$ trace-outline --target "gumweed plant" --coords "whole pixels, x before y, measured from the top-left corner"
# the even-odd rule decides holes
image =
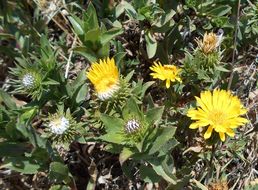
[[[14,76],[13,77],[10,82],[14,86],[13,93],[17,93],[24,94],[29,96],[33,99],[39,100],[43,94],[47,94],[50,90],[49,91],[49,86],[54,86],[59,84],[57,77],[56,73],[59,73],[60,69],[60,65],[57,64],[56,57],[56,53],[51,47],[45,36],[41,36],[41,45],[39,48],[38,56],[34,55],[27,58],[24,57],[20,58],[16,58],[16,67],[10,69],[10,73]]]
[[[127,161],[135,163],[145,162],[149,168],[153,168],[150,175],[156,175],[158,179],[165,176],[168,181],[175,183],[176,179],[172,171],[174,166],[170,165],[173,161],[168,152],[175,147],[178,143],[174,137],[176,127],[171,126],[159,127],[159,123],[161,122],[164,109],[164,106],[160,107],[152,107],[145,112],[142,111],[133,98],[130,98],[124,106],[120,117],[114,116],[110,116],[106,114],[101,114],[100,118],[103,123],[107,133],[97,138],[110,144],[106,148],[106,150],[115,153],[119,153],[119,159],[121,164]],[[164,164],[163,168],[158,166],[157,162],[163,162],[165,158],[169,162]],[[140,168],[142,173],[145,168]],[[168,167],[172,170],[167,171]],[[155,155],[157,159],[153,159]]]
[[[226,64],[221,61],[223,57],[223,51],[220,47],[223,40],[223,32],[216,34],[212,32],[208,33],[206,31],[202,39],[196,39],[197,46],[193,50],[193,52],[187,52],[184,61],[184,70],[183,75],[188,79],[187,83],[201,83],[203,82],[212,87],[216,86],[217,81],[222,79],[222,72],[228,72],[227,67],[226,69]]]
[[[206,189],[219,182],[225,182],[224,188],[234,188],[256,178],[255,161],[255,151],[245,150],[255,144],[250,141],[255,128],[248,130],[251,102],[250,96],[247,104],[242,100],[244,96],[234,87],[229,85],[227,91],[227,48],[226,43],[231,29],[227,25],[225,42],[223,39],[223,32],[214,33],[211,28],[206,32],[201,28],[193,27],[196,22],[192,19],[199,16],[199,12],[192,14],[195,10],[200,11],[210,10],[207,15],[223,11],[219,16],[213,15],[211,23],[207,23],[206,28],[215,24],[214,18],[223,20],[230,10],[229,5],[213,9],[214,1],[206,1],[205,5],[201,4],[195,9],[193,1],[179,1],[175,4],[168,1],[145,1],[141,0],[123,1],[92,1],[79,5],[84,1],[68,3],[68,2],[49,1],[17,2],[17,5],[31,12],[23,18],[33,15],[33,21],[23,25],[28,19],[16,19],[23,9],[17,10],[11,2],[4,3],[8,8],[0,13],[0,20],[4,18],[1,28],[1,45],[4,38],[12,45],[11,40],[17,40],[17,46],[11,52],[15,52],[14,64],[10,69],[10,87],[0,90],[0,144],[1,172],[8,174],[10,170],[30,175],[35,186],[29,188],[34,189],[104,189],[123,189],[131,185],[137,189]],[[248,168],[249,175],[241,173],[241,177],[248,176],[246,181],[233,177],[243,167]],[[39,174],[44,174],[47,184],[41,188],[37,182]],[[23,28],[17,33],[8,35],[9,28]],[[1,48],[0,66],[2,69],[2,54],[6,48]],[[34,42],[26,50],[26,42]],[[40,20],[41,14],[49,20]],[[13,58],[7,55],[6,63]],[[238,82],[234,74],[234,84]],[[108,170],[108,175],[101,175]],[[55,28],[60,27],[57,34]],[[209,22],[210,16],[204,22]],[[194,34],[204,34],[199,37]],[[45,25],[39,26],[42,21]]]

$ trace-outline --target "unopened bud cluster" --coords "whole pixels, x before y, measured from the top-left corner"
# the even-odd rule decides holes
[[[35,83],[35,77],[30,73],[28,73],[24,75],[22,79],[22,84],[23,84],[25,88],[33,88],[33,87]]]
[[[139,130],[140,126],[139,122],[134,119],[133,119],[131,120],[130,120],[126,123],[125,128],[125,132],[129,134],[131,134]]]
[[[52,120],[52,122],[51,120],[49,124],[50,130],[51,132],[57,135],[61,135],[62,134],[69,128],[70,124],[69,120],[66,118],[62,116],[62,117],[57,118]]]

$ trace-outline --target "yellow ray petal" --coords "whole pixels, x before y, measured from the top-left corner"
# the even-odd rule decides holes
[[[209,126],[204,135],[205,140],[206,139],[210,138],[213,130],[213,127],[211,126]]]

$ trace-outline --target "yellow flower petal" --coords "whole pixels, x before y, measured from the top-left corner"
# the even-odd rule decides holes
[[[228,135],[231,137],[234,137],[235,134],[233,130],[229,128],[227,128],[226,133]]]
[[[225,139],[225,133],[221,132],[219,134],[221,141],[223,141],[224,143]]]
[[[210,138],[213,130],[213,127],[211,126],[209,126],[204,135],[205,140],[206,139]]]
[[[197,123],[193,123],[188,127],[191,129],[196,129],[200,127],[201,126]]]
[[[170,80],[167,79],[166,82],[166,88],[169,88],[170,86]]]

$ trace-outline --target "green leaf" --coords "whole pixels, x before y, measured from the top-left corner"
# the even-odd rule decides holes
[[[168,154],[169,151],[170,153],[171,149],[172,149],[178,145],[179,143],[174,137],[170,139],[161,147],[161,148],[159,152],[159,155],[157,156],[162,156]]]
[[[95,52],[94,52],[88,48],[86,47],[76,47],[73,49],[75,53],[77,53],[85,57],[88,61],[92,63],[92,62],[96,62],[98,58]]]
[[[96,51],[101,47],[100,36],[101,38],[101,32],[100,28],[95,28],[90,30],[85,34],[84,39],[84,45],[88,48],[95,52]]]
[[[144,165],[141,165],[139,169],[140,171],[140,176],[142,180],[143,178],[144,182],[151,183],[156,183],[160,181],[161,180],[161,176],[157,175],[157,174],[153,169],[152,167],[148,167]]]
[[[47,139],[44,138],[39,135],[32,126],[29,126],[25,128],[25,130],[26,128],[29,136],[28,137],[31,143],[34,147],[37,147],[46,148]]]
[[[114,57],[116,65],[118,66],[122,65],[120,64],[124,62],[122,62],[124,57],[125,57],[127,53],[125,52],[118,52],[120,53],[116,53]]]
[[[85,18],[83,19],[84,21],[84,30],[87,31],[91,29],[99,28],[99,25],[97,15],[95,8],[91,2],[90,2],[88,6],[87,10],[84,15]]]
[[[58,183],[60,183],[69,179],[69,171],[67,166],[60,162],[53,162],[50,164],[49,171],[49,178],[54,181]]]
[[[219,16],[217,17],[225,15],[229,13],[231,11],[232,7],[228,5],[222,5],[220,6],[219,6],[213,9],[207,13],[208,15]]]
[[[131,79],[134,73],[134,71],[133,69],[130,73],[129,72],[125,78],[125,81],[129,82]]]
[[[18,122],[26,122],[28,120],[33,118],[37,112],[38,111],[38,107],[27,107],[21,110],[23,111],[23,112],[19,118],[21,120]]]
[[[146,117],[145,117],[148,124],[153,125],[153,124],[157,124],[160,120],[162,117],[163,112],[164,110],[164,106],[160,107],[156,107],[148,110],[146,114]]]
[[[122,149],[123,149],[123,145],[113,144],[110,143],[108,144],[104,147],[104,150],[113,154],[117,154],[121,153]]]
[[[159,163],[160,164],[154,163],[156,164],[152,163],[151,164],[156,173],[161,176],[167,181],[173,184],[174,184],[178,183],[176,181],[176,177],[173,175],[172,174],[170,175],[165,172],[161,164]]]
[[[28,149],[29,148],[25,145],[27,145],[26,143],[16,142],[0,142],[0,156],[2,157],[13,156],[17,156],[21,155],[20,156],[24,154]]]
[[[145,35],[146,45],[147,52],[148,56],[148,58],[153,58],[156,53],[157,49],[157,41],[152,37],[152,33],[148,31]]]
[[[100,116],[100,120],[104,123],[106,131],[108,132],[106,133],[113,132],[117,132],[123,130],[124,125],[124,121],[122,119],[118,118],[112,117],[106,114],[101,114]]]
[[[223,72],[230,72],[230,71],[222,66],[215,66],[215,69]]]
[[[134,153],[130,148],[124,147],[122,151],[119,156],[119,160],[121,165],[123,165],[124,162],[134,154]]]
[[[107,142],[118,144],[122,144],[125,140],[124,136],[120,133],[118,132],[110,132],[106,134],[99,137],[99,139],[100,139]]]
[[[173,10],[170,10],[170,12],[162,15],[162,16],[157,19],[157,21],[154,21],[156,22],[152,24],[156,26],[158,27],[162,27],[163,26],[170,21],[171,21],[175,22],[172,20],[173,16],[177,13]],[[168,27],[167,28],[168,30]]]
[[[83,26],[82,28],[82,23],[78,17],[74,16],[68,16],[68,18],[72,25],[74,30],[77,35],[83,35],[84,33]]]
[[[85,84],[80,87],[75,99],[78,104],[84,101],[88,92],[88,86],[89,85]]]
[[[115,15],[117,19],[124,11],[125,13],[125,10],[129,11],[134,14],[136,14],[136,12],[134,8],[132,5],[130,5],[132,4],[127,2],[123,0],[116,6],[115,11]]]
[[[162,128],[157,131],[158,136],[153,143],[152,147],[150,149],[148,154],[150,155],[155,153],[156,152],[160,151],[161,147],[165,145],[169,139],[172,139],[175,133],[176,129],[175,127],[165,127],[167,128]]]
[[[60,85],[60,83],[59,82],[52,79],[48,79],[47,81],[43,82],[42,83],[42,84],[47,86],[50,85]]]
[[[67,187],[69,186],[61,185],[52,185],[50,188],[50,190],[71,190],[71,188]]]
[[[2,89],[0,89],[0,103],[3,102],[4,102],[6,106],[10,109],[15,109],[16,107],[16,105],[11,96]]]
[[[123,33],[123,29],[119,28],[113,28],[103,33],[100,38],[101,44],[105,44],[109,42],[109,41],[113,39],[118,35],[122,34]]]
[[[136,102],[133,98],[130,98],[127,102],[127,103],[124,108],[123,111],[123,118],[127,118],[126,119],[131,116],[135,116],[139,118],[137,119],[142,119],[144,118],[143,114],[139,108],[139,107]]]
[[[150,81],[143,84],[145,85],[142,86],[140,98],[143,98],[145,94],[145,93],[150,86],[155,83],[154,81]]]
[[[103,44],[105,45],[101,44],[103,45],[97,52],[97,58],[105,58],[109,56],[110,48],[110,44],[109,43]]]
[[[15,171],[20,172],[24,174],[34,174],[38,172],[40,168],[40,164],[36,163],[33,161],[27,158],[21,157],[10,157],[12,158],[8,158],[3,162],[7,163],[3,165],[0,167],[5,168],[3,167],[8,168]]]

